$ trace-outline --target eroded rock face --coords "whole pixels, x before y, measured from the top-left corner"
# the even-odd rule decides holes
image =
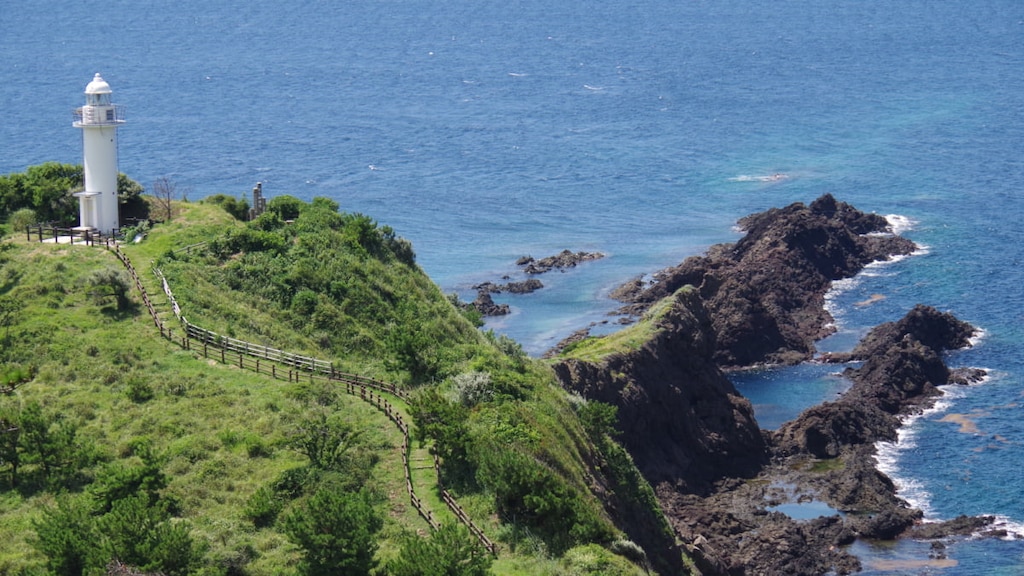
[[[900,415],[918,411],[931,404],[943,392],[937,387],[955,382],[964,383],[976,380],[979,376],[977,369],[961,374],[948,370],[942,358],[942,352],[967,346],[976,329],[948,314],[919,304],[898,322],[885,323],[873,329],[849,355],[841,355],[843,360],[864,360],[862,367],[845,369],[844,374],[853,381],[853,386],[838,401],[823,404],[806,410],[795,420],[783,426],[774,435],[773,442],[777,456],[809,455],[821,459],[842,459],[843,465],[819,480],[821,493],[837,508],[861,513],[848,521],[858,534],[875,538],[888,539],[897,537],[921,518],[921,512],[910,508],[896,496],[896,487],[874,467],[875,442],[895,440]]]
[[[859,569],[858,561],[840,548],[853,537],[896,538],[920,521],[922,513],[898,498],[893,482],[875,466],[875,442],[895,439],[901,415],[925,408],[939,393],[941,384],[977,382],[984,372],[972,369],[948,370],[942,353],[967,346],[975,328],[933,308],[918,305],[900,321],[877,326],[852,353],[832,355],[833,361],[864,363],[845,372],[855,385],[838,400],[813,407],[775,433],[760,433],[748,401],[739,396],[720,370],[764,363],[793,363],[812,358],[815,341],[828,334],[830,318],[824,307],[824,296],[834,280],[852,276],[869,263],[917,249],[911,241],[888,234],[885,218],[863,213],[826,195],[807,206],[800,204],[756,214],[741,221],[748,234],[737,243],[717,246],[659,275],[653,285],[638,279],[627,283],[615,296],[633,304],[625,309],[636,316],[664,297],[675,297],[673,309],[658,321],[656,334],[638,349],[593,362],[565,359],[554,367],[565,388],[619,407],[620,438],[655,491],[670,522],[705,574],[847,574]],[[852,514],[798,523],[767,508],[772,485],[795,486],[798,493]],[[984,519],[971,519],[937,529],[941,535],[985,525]]]
[[[942,313],[932,307],[918,305],[899,321],[882,324],[871,331],[849,355],[834,355],[833,360],[865,360],[859,368],[847,368],[843,374],[853,381],[853,385],[840,400],[812,407],[776,432],[774,442],[778,454],[787,455],[802,453],[821,458],[833,458],[839,455],[842,447],[869,444],[882,440],[893,441],[899,422],[898,416],[916,409],[943,393],[936,387],[952,382],[954,375],[946,366],[941,356],[943,352],[967,346],[976,329],[947,313]]]
[[[740,367],[763,363],[795,363],[810,358],[814,351],[814,342],[828,334],[831,319],[824,307],[824,296],[833,281],[853,276],[869,263],[912,252],[917,248],[911,240],[888,234],[889,225],[883,217],[862,212],[825,194],[809,205],[798,203],[746,217],[738,223],[747,233],[739,242],[712,247],[706,256],[689,258],[677,267],[659,273],[654,284],[642,290],[635,279],[616,295],[632,303],[625,311],[636,313],[687,284],[697,286],[712,318],[718,344],[715,354],[716,363],[724,367]]]
[[[617,406],[622,440],[648,481],[654,484],[666,482],[679,491],[699,493],[708,491],[714,481],[724,476],[747,476],[755,473],[767,459],[767,448],[755,420],[750,402],[740,396],[711,359],[715,346],[709,318],[696,292],[683,290],[678,293],[672,309],[658,321],[656,334],[637,351],[611,356],[599,364],[572,359],[556,363],[555,371],[565,387],[585,397]]]

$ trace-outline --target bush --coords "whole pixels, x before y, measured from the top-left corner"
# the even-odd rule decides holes
[[[184,522],[172,522],[168,513],[159,507],[148,505],[145,495],[138,495],[116,501],[110,512],[98,519],[98,528],[103,537],[101,541],[104,560],[109,561],[114,559],[148,572],[158,571],[169,576],[184,576],[196,567],[202,555],[203,548],[192,541],[188,524]]]
[[[244,198],[240,199],[224,194],[216,194],[203,199],[203,203],[207,203],[219,206],[236,219],[243,222],[248,220],[250,207],[248,201]]]
[[[270,199],[267,203],[266,212],[274,213],[282,220],[293,220],[298,218],[303,206],[303,202],[297,198],[289,195],[282,195]]]
[[[471,408],[479,403],[491,401],[495,397],[490,373],[474,371],[457,375],[452,378],[452,391],[456,400],[464,406]]]
[[[563,478],[531,456],[506,447],[491,444],[478,451],[479,466],[477,470],[478,483],[494,493],[499,513],[510,519],[523,523],[540,535],[554,552],[559,553],[578,543],[609,541],[613,535],[611,528],[574,488]]]
[[[318,300],[317,293],[310,290],[302,290],[293,296],[291,304],[292,311],[303,317],[310,317],[317,308]]]
[[[60,496],[57,500],[57,506],[44,509],[41,518],[33,523],[37,536],[33,546],[47,557],[47,566],[53,573],[61,575],[102,574],[110,562],[116,561],[150,572],[158,571],[168,576],[183,576],[196,568],[205,548],[192,540],[188,523],[172,521],[164,506],[151,505],[145,493],[115,500],[108,512],[97,515],[92,501],[87,497]]]
[[[369,574],[376,564],[374,557],[377,547],[375,534],[383,527],[383,517],[373,508],[370,496],[365,490],[355,493],[336,492],[331,490],[319,490],[304,506],[293,511],[284,521],[284,531],[292,542],[302,548],[304,556],[300,564],[300,572],[310,576],[358,575]]]
[[[450,402],[437,392],[436,388],[425,388],[411,401],[410,414],[414,421],[416,435],[421,443],[428,438],[434,440],[434,452],[444,460],[445,469],[458,476],[469,468],[470,433],[467,424],[469,415],[468,411],[463,405]]]
[[[155,397],[155,393],[152,387],[147,380],[137,377],[131,377],[126,385],[125,392],[128,398],[133,402],[137,404],[145,403]]]
[[[87,279],[87,284],[94,289],[93,296],[102,302],[112,297],[118,310],[126,309],[130,304],[129,293],[131,289],[131,283],[125,272],[117,268],[110,267],[94,271]]]
[[[312,417],[301,425],[293,442],[295,449],[309,458],[311,466],[324,470],[336,470],[343,469],[350,451],[356,444],[361,434],[350,425],[338,419],[322,412],[317,416]]]
[[[83,575],[88,568],[103,562],[96,545],[100,535],[87,498],[64,495],[57,498],[57,506],[44,508],[40,519],[33,523],[37,536],[33,546],[47,558],[47,566],[55,575]]]
[[[488,574],[492,559],[488,554],[470,534],[464,526],[454,523],[445,525],[424,539],[413,533],[407,533],[403,538],[401,550],[398,557],[387,564],[387,573],[391,576],[483,576]]]
[[[249,499],[243,511],[245,517],[251,521],[257,529],[271,526],[276,522],[277,518],[284,507],[285,501],[273,488],[266,486],[257,489]]]
[[[35,224],[38,220],[34,210],[30,208],[22,208],[12,213],[9,219],[9,222],[12,232],[16,233],[20,231],[24,231],[27,227]]]

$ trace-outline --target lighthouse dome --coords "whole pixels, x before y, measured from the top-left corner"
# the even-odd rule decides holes
[[[99,73],[96,73],[93,80],[86,86],[85,94],[110,94],[112,91],[108,83],[103,79]]]

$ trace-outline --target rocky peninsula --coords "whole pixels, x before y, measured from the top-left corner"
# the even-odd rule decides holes
[[[738,242],[713,246],[706,255],[688,258],[678,266],[657,273],[650,285],[636,279],[615,291],[615,297],[628,304],[620,312],[639,315],[651,305],[686,285],[697,287],[711,317],[716,343],[714,355],[716,363],[724,368],[746,367],[761,363],[791,364],[810,359],[815,351],[814,342],[831,333],[831,318],[824,306],[824,297],[834,281],[854,276],[870,263],[912,253],[917,247],[912,241],[892,233],[888,221],[882,216],[864,213],[825,194],[807,206],[801,203],[748,216],[737,222],[745,234]]]
[[[859,570],[859,561],[843,549],[857,537],[891,539],[904,534],[932,538],[983,530],[991,518],[963,518],[948,523],[921,525],[922,514],[897,497],[895,484],[878,469],[873,457],[876,442],[895,440],[901,416],[927,408],[948,384],[969,384],[984,376],[979,370],[949,370],[942,359],[945,352],[967,346],[976,328],[927,306],[917,306],[901,320],[876,327],[852,352],[814,360],[848,364],[843,372],[853,385],[839,400],[813,407],[774,433],[759,429],[749,402],[739,395],[726,376],[727,371],[762,364],[813,361],[815,341],[829,333],[831,319],[823,300],[833,281],[851,277],[870,263],[915,251],[914,242],[892,234],[884,217],[864,213],[826,194],[809,205],[798,203],[741,219],[746,235],[736,243],[721,245],[656,275],[654,282],[632,281],[617,293],[649,335],[639,345],[622,347],[597,358],[575,353],[587,346],[587,338],[569,345],[553,366],[564,387],[583,396],[617,406],[622,441],[655,491],[679,539],[687,546],[703,574],[845,574]],[[797,521],[776,510],[781,503],[814,501],[835,512],[811,521]]]

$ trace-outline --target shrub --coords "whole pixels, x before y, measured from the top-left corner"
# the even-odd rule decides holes
[[[112,297],[115,301],[117,309],[121,310],[127,308],[130,303],[128,296],[131,289],[131,284],[126,274],[118,268],[110,267],[94,271],[87,279],[87,284],[94,289],[93,296],[102,302]]]
[[[303,202],[297,198],[289,195],[282,195],[270,199],[267,203],[266,212],[274,213],[282,220],[293,220],[298,218],[303,206]]]
[[[377,547],[375,535],[383,527],[383,517],[373,508],[370,496],[365,490],[355,493],[336,492],[331,490],[319,490],[304,506],[293,511],[284,521],[284,530],[290,540],[303,549],[303,559],[300,564],[300,572],[310,576],[332,576],[337,574],[358,575],[369,574],[376,564],[374,557]]]
[[[285,501],[272,487],[265,486],[256,490],[248,500],[243,512],[246,518],[250,520],[256,528],[262,528],[271,526],[276,522],[277,518],[284,507]]]
[[[310,317],[317,308],[318,300],[317,293],[310,290],[302,290],[294,295],[292,299],[291,306],[292,311],[301,316],[306,317]]]
[[[492,443],[478,451],[477,482],[494,493],[499,513],[510,519],[523,523],[538,533],[555,553],[559,553],[578,543],[609,541],[612,536],[612,529],[572,486],[563,478],[530,455]]]
[[[197,566],[202,556],[203,548],[192,540],[188,524],[184,522],[172,522],[168,513],[160,507],[148,505],[145,495],[138,495],[116,501],[110,512],[98,519],[98,527],[103,537],[101,541],[104,561],[116,559],[126,564],[135,566],[146,572],[158,571],[169,576],[184,576]]]
[[[26,227],[33,225],[38,221],[34,210],[30,208],[22,208],[12,213],[9,219],[9,224],[13,232],[24,231]]]
[[[145,403],[155,397],[155,393],[148,381],[138,377],[131,377],[128,382],[125,389],[125,393],[130,400],[137,404]]]
[[[219,206],[236,219],[243,222],[248,220],[250,206],[245,198],[240,199],[224,194],[217,194],[205,198],[203,202]]]
[[[85,573],[88,568],[102,562],[96,544],[100,534],[87,498],[64,495],[58,497],[56,506],[44,508],[41,518],[33,523],[37,537],[33,544],[35,548],[47,558],[47,567],[56,575],[80,575]]]
[[[445,468],[458,476],[469,467],[470,434],[467,424],[469,413],[465,406],[450,402],[433,388],[424,388],[411,402],[410,413],[414,421],[417,438],[422,442],[427,438],[434,440],[434,452],[444,460]]]
[[[480,403],[491,401],[494,395],[493,385],[490,374],[485,372],[472,371],[454,376],[452,380],[452,391],[456,400],[463,405],[470,408]]]
[[[483,576],[488,574],[492,559],[470,535],[467,529],[459,524],[452,523],[444,525],[424,539],[413,533],[406,533],[402,540],[402,547],[398,557],[387,564],[387,573],[391,576]]]

